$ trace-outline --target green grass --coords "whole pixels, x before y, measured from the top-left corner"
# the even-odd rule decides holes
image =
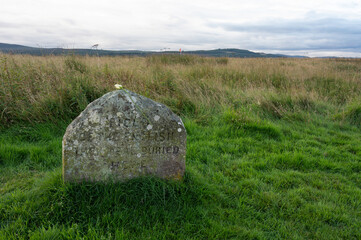
[[[2,130],[0,137],[1,181],[0,216],[1,222],[0,235],[7,239],[79,238],[160,239],[219,239],[234,238],[273,239],[277,238],[288,239],[359,239],[361,235],[361,130],[351,125],[341,125],[326,118],[317,117],[307,124],[285,120],[253,122],[241,120],[234,111],[227,110],[222,114],[211,117],[208,124],[200,124],[192,118],[184,119],[188,134],[186,175],[183,182],[168,182],[153,178],[136,179],[125,183],[111,184],[63,184],[61,177],[61,139],[66,123],[60,127],[50,124],[30,126],[15,126]]]
[[[61,58],[62,68],[52,62],[60,59],[42,58],[31,66],[30,57],[19,60],[7,56],[6,65],[1,65],[0,78],[0,108],[1,112],[0,139],[0,239],[361,239],[361,170],[360,83],[355,76],[359,76],[359,61],[303,60],[268,59],[258,60],[230,60],[220,64],[214,59],[163,57],[159,59],[106,59],[67,57]],[[186,174],[182,182],[175,182],[149,177],[121,183],[98,183],[64,184],[61,175],[61,141],[67,125],[89,102],[110,90],[114,82],[124,83],[133,90],[164,103],[181,115],[187,130]],[[313,70],[315,66],[336,69],[330,77]],[[278,66],[278,70],[268,71],[268,66]],[[111,65],[111,61],[123,63],[117,67]],[[134,64],[146,64],[138,69]],[[96,59],[96,65],[88,63]],[[22,80],[27,87],[21,87]],[[298,67],[302,73],[297,74]],[[95,82],[100,78],[101,84]]]

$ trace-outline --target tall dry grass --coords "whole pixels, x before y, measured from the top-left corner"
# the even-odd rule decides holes
[[[107,57],[49,56],[43,57],[0,54],[0,121],[3,126],[19,122],[48,121],[73,118],[83,110],[87,104],[107,92],[114,90],[114,84],[119,83],[128,89],[166,104],[179,114],[205,114],[225,108],[243,109],[247,107],[260,109],[264,112],[278,118],[282,118],[291,112],[306,111],[341,110],[350,106],[359,107],[361,92],[361,59],[264,59],[206,58],[194,56],[154,56],[145,58],[139,57]]]

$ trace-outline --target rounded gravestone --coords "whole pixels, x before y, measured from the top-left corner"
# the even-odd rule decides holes
[[[127,90],[118,90],[106,94],[88,105],[85,109],[68,127],[63,138],[63,178],[66,182],[120,180],[125,180],[141,176],[156,176],[168,179],[181,179],[185,170],[186,140],[186,131],[181,119],[164,105]]]

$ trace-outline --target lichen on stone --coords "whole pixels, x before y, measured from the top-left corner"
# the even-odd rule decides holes
[[[168,179],[179,179],[183,176],[185,169],[186,141],[186,131],[181,119],[165,106],[145,97],[124,89],[108,93],[91,103],[87,107],[68,127],[63,139],[63,175],[64,181],[105,181],[110,178],[121,181],[136,177],[150,175]]]

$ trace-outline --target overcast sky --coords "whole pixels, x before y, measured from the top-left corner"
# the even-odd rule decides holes
[[[270,53],[281,53],[314,56],[328,56],[332,55],[343,56],[361,57],[361,1],[343,0],[304,0],[300,1],[284,0],[224,0],[220,1],[202,0],[154,0],[150,1],[142,0],[123,1],[109,0],[96,1],[88,0],[0,0],[0,42],[45,47],[88,48],[95,44],[99,44],[100,49],[122,49],[157,50],[168,48],[175,51],[181,48],[186,50],[226,48],[237,48]]]

